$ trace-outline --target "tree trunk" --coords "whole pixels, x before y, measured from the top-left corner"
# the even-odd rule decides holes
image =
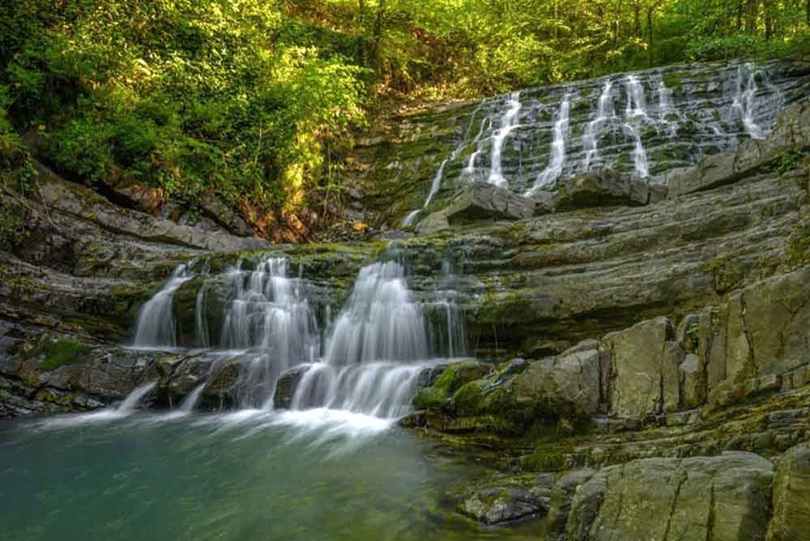
[[[776,20],[775,5],[775,0],[763,0],[765,28],[765,37],[766,41],[771,39],[771,37],[775,34],[776,30],[775,26]]]
[[[654,55],[653,48],[654,40],[653,17],[653,13],[656,7],[653,3],[653,5],[648,6],[647,13],[647,22],[648,44],[648,53],[649,65],[651,68],[654,64]]]
[[[746,14],[745,29],[747,33],[752,35],[756,33],[757,26],[758,12],[759,3],[758,0],[746,0]]]
[[[380,43],[382,39],[383,28],[385,15],[385,10],[386,0],[379,0],[377,10],[373,31],[372,59],[378,68],[380,63],[379,54]]]
[[[744,0],[738,0],[737,8],[736,27],[737,32],[741,31],[743,27]]]

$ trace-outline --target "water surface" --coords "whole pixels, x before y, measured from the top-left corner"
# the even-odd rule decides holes
[[[225,415],[141,414],[126,416],[113,411],[37,421],[0,423],[0,533],[8,540],[195,540],[302,540],[423,540],[521,539],[538,538],[533,525],[516,530],[486,529],[453,514],[447,492],[482,472],[438,452],[437,447],[380,419],[334,410],[312,410],[281,414],[257,411],[242,411]]]

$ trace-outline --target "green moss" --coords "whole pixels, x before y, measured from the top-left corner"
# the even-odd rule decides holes
[[[675,93],[680,93],[682,89],[682,78],[680,72],[669,72],[662,77],[663,83],[670,89]]]
[[[82,356],[92,348],[85,344],[64,339],[60,339],[54,342],[48,341],[39,348],[38,353],[44,354],[45,359],[40,365],[43,370],[49,372],[55,370],[61,366],[75,363],[81,360]]]

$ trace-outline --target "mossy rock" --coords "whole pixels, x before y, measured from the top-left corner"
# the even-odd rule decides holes
[[[75,363],[80,361],[92,348],[87,344],[66,339],[60,339],[53,341],[49,339],[44,339],[35,352],[35,354],[44,356],[44,360],[41,362],[40,367],[43,371],[50,372],[55,370],[61,366]]]
[[[453,364],[447,365],[437,379],[429,386],[420,390],[416,395],[413,401],[414,406],[418,409],[439,409],[459,389],[469,382],[483,377],[491,371],[491,365],[475,360],[465,360]]]

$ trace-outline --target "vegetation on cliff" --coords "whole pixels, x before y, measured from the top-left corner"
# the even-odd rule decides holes
[[[10,0],[0,10],[0,146],[19,142],[4,119],[7,108],[17,131],[37,143],[37,153],[72,179],[149,190],[151,200],[176,200],[193,209],[214,194],[261,233],[287,228],[301,235],[339,205],[341,160],[351,132],[365,123],[367,111],[390,110],[391,102],[459,99],[658,64],[756,54],[782,56],[807,49],[810,7],[801,0],[720,0],[707,4],[693,0],[609,0],[585,3],[578,0],[494,2],[466,0],[325,0],[163,0],[126,2],[121,0]]]

